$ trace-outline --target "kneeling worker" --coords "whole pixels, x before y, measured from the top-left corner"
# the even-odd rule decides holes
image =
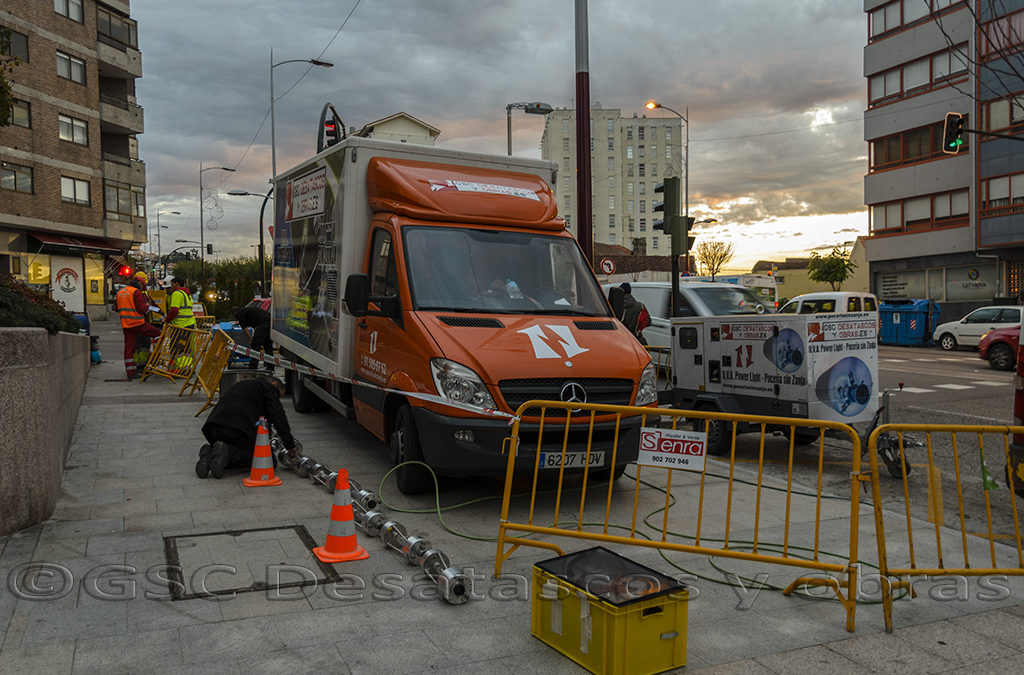
[[[251,467],[258,430],[257,425],[260,417],[264,417],[274,429],[288,450],[294,453],[301,450],[301,445],[292,437],[284,409],[279,400],[285,390],[285,384],[277,377],[242,380],[225,391],[201,429],[207,442],[200,450],[195,470],[198,477],[205,478],[211,474],[215,478],[222,478],[225,468],[247,468]]]
[[[253,305],[243,307],[233,307],[231,311],[236,318],[240,327],[250,335],[250,348],[261,351],[268,356],[273,356],[273,344],[270,337],[271,321],[271,316],[269,312]],[[256,369],[259,365],[259,359],[252,358],[249,365],[249,369]],[[272,371],[274,367],[272,363],[265,363],[266,368]]]

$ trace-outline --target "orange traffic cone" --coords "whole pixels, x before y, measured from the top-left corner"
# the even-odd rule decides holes
[[[324,546],[313,548],[314,555],[322,562],[333,563],[366,559],[369,555],[357,542],[347,469],[340,469],[337,476],[331,512],[331,521]]]
[[[265,420],[260,418],[256,443],[252,463],[250,476],[242,480],[243,485],[249,487],[282,485],[282,480],[275,475],[271,453],[269,435]]]

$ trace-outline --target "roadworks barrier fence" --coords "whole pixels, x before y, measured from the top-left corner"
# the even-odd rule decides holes
[[[165,324],[160,335],[154,343],[144,371],[140,379],[143,381],[154,374],[169,378],[174,381],[178,378],[185,378],[186,383],[194,371],[199,356],[204,352],[211,337],[211,332],[173,326]]]
[[[217,393],[222,375],[231,355],[231,341],[228,335],[222,330],[216,330],[209,341],[206,348],[198,358],[198,364],[191,376],[187,378],[180,391],[179,396],[184,394],[186,388],[190,387],[189,396],[198,389],[202,389],[207,396],[207,400],[195,415],[197,417],[212,405],[213,397]]]
[[[811,587],[830,588],[846,612],[846,629],[854,631],[858,563],[858,536],[861,453],[860,439],[850,426],[834,422],[668,409],[541,401],[530,401],[520,406],[505,447],[508,463],[498,536],[495,573],[500,578],[503,564],[521,546],[537,547],[565,555],[563,549],[549,538],[567,538],[768,563],[806,570],[785,588],[784,594]],[[731,438],[725,466],[715,465],[728,476],[709,476],[706,462],[689,463],[690,470],[669,469],[641,450],[632,495],[609,482],[610,469],[637,449],[618,446],[627,430],[640,422],[640,448],[678,448],[688,442],[705,443],[708,432],[724,431]],[[826,430],[850,440],[852,468],[844,490],[849,499],[827,499],[823,493]],[[794,486],[794,437],[817,434],[817,493]],[[736,477],[736,425],[751,425],[761,433],[755,480]],[[518,466],[521,472],[532,462],[532,483],[527,494],[528,505],[512,504],[513,471]],[[765,476],[766,444],[770,438],[769,459],[778,459],[780,451],[788,464],[785,481]],[[824,552],[823,533],[834,550],[837,523],[849,524],[845,550],[838,554]],[[665,491],[657,512],[646,517],[637,509],[650,507],[651,492],[645,484]],[[772,430],[781,429],[788,433],[788,452],[780,448]],[[590,469],[601,458],[601,469]]]
[[[886,424],[874,430],[868,440],[869,469],[879,558],[878,567],[886,630],[893,629],[893,602],[896,594],[908,600],[918,595],[914,585],[937,578],[949,582],[952,593],[970,577],[1024,576],[1024,552],[1020,528],[1021,516],[1014,490],[1024,493],[1024,472],[1016,474],[1003,468],[1015,465],[1011,460],[1011,434],[1024,434],[1024,426]],[[879,481],[878,447],[887,437],[896,439],[901,463],[896,480]],[[923,467],[924,476],[908,477],[905,468],[908,462],[914,467]],[[951,482],[955,493],[948,493]]]

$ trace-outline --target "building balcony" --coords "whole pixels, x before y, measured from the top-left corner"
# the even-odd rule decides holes
[[[141,52],[138,50],[100,35],[97,44],[99,72],[101,76],[120,79],[134,79],[142,76]]]
[[[100,94],[100,108],[101,130],[108,133],[139,134],[144,132],[143,108],[127,100]]]
[[[103,175],[105,180],[118,182],[142,187],[146,186],[146,168],[144,162],[108,153],[103,153]]]

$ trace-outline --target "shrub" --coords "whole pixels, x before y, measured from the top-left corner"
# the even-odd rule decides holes
[[[51,335],[61,331],[77,333],[80,326],[70,313],[64,309],[63,303],[53,300],[47,293],[35,290],[7,273],[0,273],[0,326],[9,327],[40,327],[46,329]]]

